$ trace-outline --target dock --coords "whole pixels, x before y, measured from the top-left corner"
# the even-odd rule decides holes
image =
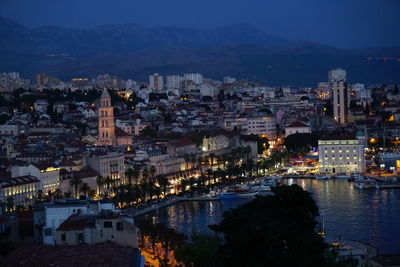
[[[394,183],[396,184],[379,184],[376,186],[380,189],[400,189],[400,184],[398,183]]]

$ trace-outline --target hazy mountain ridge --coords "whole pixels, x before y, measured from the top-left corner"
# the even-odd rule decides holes
[[[270,85],[289,84],[312,85],[319,81],[326,80],[327,71],[332,68],[343,67],[347,69],[351,80],[370,83],[379,82],[391,82],[400,83],[400,61],[393,60],[386,62],[380,61],[379,57],[400,57],[400,49],[395,47],[387,48],[341,49],[317,43],[307,42],[291,42],[268,34],[248,24],[240,24],[212,29],[178,28],[168,27],[144,27],[136,24],[110,25],[99,26],[92,29],[68,29],[55,26],[46,26],[33,29],[29,29],[6,18],[0,18],[0,72],[17,71],[28,76],[43,72],[65,79],[80,76],[92,77],[104,73],[109,73],[123,77],[146,80],[151,71],[166,74],[190,72],[200,72],[208,77],[220,79],[226,75],[265,81]]]

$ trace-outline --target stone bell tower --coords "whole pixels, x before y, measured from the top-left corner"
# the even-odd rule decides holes
[[[99,119],[98,134],[98,145],[103,145],[116,146],[117,144],[116,136],[115,131],[114,119],[113,108],[111,104],[111,97],[106,89],[104,89],[100,98],[99,113],[98,112]]]

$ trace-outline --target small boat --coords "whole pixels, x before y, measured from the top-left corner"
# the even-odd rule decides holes
[[[330,176],[324,175],[319,175],[315,176],[315,179],[318,180],[326,180],[330,179]]]
[[[277,183],[280,182],[274,179],[268,178],[264,179],[266,180],[261,181],[261,184],[266,186],[273,187],[277,186]]]
[[[351,174],[350,178],[347,180],[350,182],[358,182],[371,181],[373,180],[366,177],[365,176],[358,173],[354,173],[356,174]]]
[[[271,191],[271,187],[267,185],[261,184],[257,184],[259,185],[255,185],[251,187],[251,191],[257,191],[255,192],[264,191]]]
[[[227,199],[244,198],[256,196],[257,192],[250,189],[250,187],[246,186],[242,186],[237,185],[229,187],[228,188],[228,189],[220,194],[219,197],[221,199]]]
[[[359,189],[364,189],[379,188],[379,186],[376,181],[371,181],[367,180],[369,181],[361,181],[352,183],[353,186]]]
[[[258,192],[254,192],[248,191],[250,192],[242,192],[238,193],[232,192],[222,192],[219,196],[220,199],[229,199],[246,198],[253,197],[258,194]]]

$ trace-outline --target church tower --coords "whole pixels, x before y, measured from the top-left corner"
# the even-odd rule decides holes
[[[113,108],[111,104],[111,97],[106,89],[104,89],[100,98],[99,111],[98,116],[99,114],[98,139],[98,145],[103,145],[116,146],[117,142],[116,138],[114,120]]]

